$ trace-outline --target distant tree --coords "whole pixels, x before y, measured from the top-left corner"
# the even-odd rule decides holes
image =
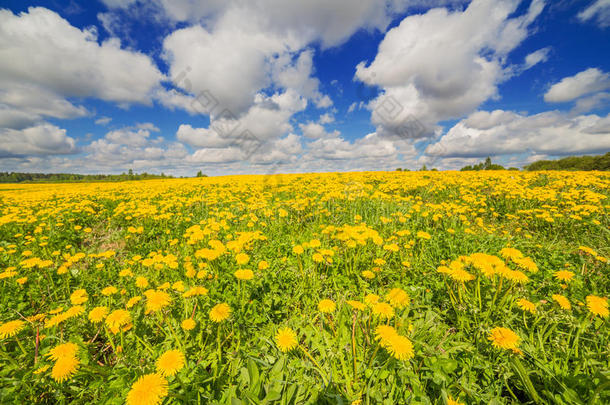
[[[537,161],[525,167],[525,170],[531,171],[548,170],[576,170],[589,171],[593,170],[606,171],[610,170],[610,151],[604,155],[592,156],[568,157],[557,160],[543,160]]]
[[[396,171],[401,171],[404,169],[401,168],[397,168]]]
[[[201,170],[200,169],[197,173],[196,177],[203,177],[203,174]]]
[[[490,157],[487,157],[484,162],[482,162],[472,166],[470,165],[465,166],[460,169],[462,171],[469,171],[492,170],[506,170],[503,166],[495,164],[493,164]]]
[[[420,171],[427,171],[427,168],[425,164],[421,167]]]

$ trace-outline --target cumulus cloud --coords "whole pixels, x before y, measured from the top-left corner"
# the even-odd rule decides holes
[[[388,31],[380,45],[375,59],[367,65],[364,61],[357,66],[355,79],[382,89],[381,95],[368,105],[374,112],[390,97],[398,103],[392,114],[372,114],[372,120],[380,134],[385,131],[396,132],[406,116],[414,116],[428,128],[432,128],[439,121],[460,117],[471,112],[485,101],[498,96],[497,85],[509,77],[513,69],[505,64],[507,55],[527,37],[529,27],[544,8],[543,0],[533,0],[523,15],[512,17],[521,1],[515,0],[496,1],[488,0],[474,0],[465,10],[452,12],[445,8],[432,9],[421,15],[412,15],[404,18],[398,26]],[[544,58],[540,55],[530,57],[530,63]]]
[[[550,102],[566,102],[574,100],[584,95],[602,91],[610,88],[610,73],[604,72],[597,68],[589,68],[572,76],[564,78],[551,86],[544,96],[545,101]]]
[[[326,138],[339,135],[339,131],[336,130],[331,133],[327,133],[325,128],[322,124],[311,122],[304,124],[298,124],[304,136],[311,139],[315,139]]]
[[[262,20],[264,30],[283,36],[302,36],[307,43],[318,41],[326,48],[339,45],[348,39],[352,34],[360,29],[384,31],[393,17],[409,8],[430,7],[441,5],[454,6],[464,4],[466,0],[363,0],[356,2],[349,0],[335,0],[330,2],[322,0],[297,0],[293,1],[273,0],[254,0],[250,1],[230,0],[195,1],[189,0],[152,0],[147,2],[106,0],[102,0],[111,10],[122,9],[130,9],[141,7],[156,8],[162,15],[154,18],[163,18],[174,22],[207,23],[213,22],[235,9],[241,9],[253,18]]]
[[[605,152],[610,150],[610,116],[602,117],[595,115],[580,115],[572,117],[556,111],[551,111],[533,115],[524,115],[509,111],[497,110],[491,112],[479,111],[460,121],[447,132],[439,141],[428,146],[425,151],[429,156],[452,157],[460,157],[464,158],[527,153],[554,155],[563,155]]]
[[[602,107],[610,102],[610,92],[600,92],[590,96],[579,98],[574,104],[574,106],[571,111],[572,114],[578,114],[587,112]]]
[[[318,120],[320,124],[326,124],[331,123],[335,121],[335,119],[334,115],[329,113],[324,113],[326,114],[321,115]]]
[[[87,153],[86,161],[76,161],[72,163],[98,168],[98,170],[115,172],[133,168],[153,168],[155,172],[168,168],[181,166],[188,153],[184,145],[176,142],[168,143],[161,139],[151,139],[149,131],[132,127],[128,127],[108,132],[103,138],[95,140],[82,149]]]
[[[591,20],[595,20],[595,22],[599,27],[604,28],[610,27],[610,0],[595,0],[585,9],[578,14],[578,17],[581,22],[586,22]]]
[[[392,141],[385,139],[375,133],[371,133],[360,139],[350,142],[337,135],[335,136],[318,139],[308,144],[308,153],[312,156],[316,158],[327,160],[364,159],[365,158],[385,158],[394,156],[398,153],[398,149]]]
[[[73,153],[76,151],[75,140],[66,135],[66,130],[51,124],[45,123],[40,125],[18,130],[8,128],[0,129],[0,158],[4,158],[16,156],[41,155],[56,155]]]
[[[141,53],[122,49],[117,38],[99,44],[95,28],[78,29],[54,12],[44,8],[33,7],[17,15],[8,10],[0,10],[0,137],[2,142],[0,153],[2,157],[18,156],[22,157],[71,154],[77,151],[75,140],[66,135],[66,130],[45,122],[45,118],[69,119],[91,115],[85,107],[73,104],[73,99],[94,98],[121,103],[151,103],[151,96],[163,77],[149,57]],[[99,123],[110,122],[103,119]]]
[[[152,92],[158,85],[163,76],[148,56],[141,53],[122,49],[118,39],[112,38],[99,44],[95,28],[78,29],[54,12],[44,8],[32,7],[27,12],[16,15],[7,10],[0,10],[0,88],[5,89],[12,89],[15,84],[35,86],[62,97],[94,97],[104,100],[128,103],[150,103]]]
[[[222,137],[214,129],[208,128],[194,128],[188,124],[183,124],[179,126],[175,137],[181,142],[195,148],[223,148],[232,144],[235,140],[228,137]]]

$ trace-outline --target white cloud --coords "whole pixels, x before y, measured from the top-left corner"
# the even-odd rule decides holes
[[[160,130],[157,126],[152,123],[148,122],[143,122],[145,123],[137,123],[135,127],[139,129],[146,130],[152,132],[160,132]]]
[[[9,128],[18,130],[23,129],[27,127],[33,126],[40,118],[37,114],[29,112],[24,111],[21,109],[13,108],[6,105],[0,104],[0,128]]]
[[[397,146],[390,140],[384,139],[375,133],[371,133],[352,142],[346,140],[339,136],[326,137],[318,139],[308,144],[308,153],[312,156],[319,159],[330,160],[363,159],[366,158],[382,158],[395,157],[399,152]]]
[[[253,164],[276,165],[280,165],[290,163],[296,163],[298,160],[298,156],[303,150],[301,142],[301,137],[295,134],[289,134],[286,137],[272,141],[262,145],[255,153],[250,160]]]
[[[322,138],[335,137],[339,135],[339,131],[336,130],[331,133],[327,133],[323,125],[313,122],[309,122],[305,124],[298,124],[304,136],[311,139],[318,139]]]
[[[326,124],[331,123],[335,121],[335,118],[333,114],[328,113],[324,113],[324,114],[320,116],[318,122],[321,124]]]
[[[571,111],[572,114],[579,114],[587,112],[602,107],[610,102],[610,92],[600,92],[589,96],[580,98],[575,102],[574,106]]]
[[[585,9],[578,14],[578,17],[581,22],[585,22],[594,19],[597,24],[602,28],[610,27],[610,0],[595,0]]]
[[[324,47],[337,46],[349,38],[352,34],[360,29],[384,31],[393,17],[411,7],[430,7],[448,4],[456,5],[464,3],[464,0],[361,0],[357,2],[350,0],[336,0],[332,1],[316,0],[296,0],[292,1],[276,0],[254,0],[250,1],[228,0],[195,1],[191,0],[154,0],[147,2],[103,0],[110,9],[141,7],[150,7],[151,3],[158,9],[163,11],[163,17],[172,21],[185,21],[193,23],[212,23],[235,10],[241,10],[252,18],[261,20],[265,31],[274,33],[280,36],[302,36],[307,44],[319,40]]]
[[[545,101],[550,102],[564,102],[571,101],[585,95],[605,90],[610,88],[610,73],[606,73],[597,68],[589,68],[573,76],[564,78],[557,83],[553,84],[544,96]]]
[[[227,111],[236,117],[243,115],[256,103],[256,97],[261,90],[268,88],[294,91],[301,96],[312,101],[321,109],[332,106],[332,100],[319,91],[319,80],[313,76],[313,51],[309,49],[301,50],[307,44],[301,37],[280,35],[267,29],[260,16],[248,14],[247,9],[230,9],[209,28],[197,25],[175,31],[163,40],[164,56],[170,65],[170,72],[175,85],[185,93],[172,90],[161,92],[158,97],[163,105],[182,108],[192,113],[209,114],[213,119]]]
[[[134,130],[127,128],[116,130],[108,132],[105,136],[105,139],[117,145],[128,145],[137,147],[146,146],[149,142],[149,138],[150,132],[146,130]]]
[[[197,149],[190,159],[194,162],[223,163],[233,161],[238,158],[245,161],[265,161],[270,153],[277,149],[286,147],[278,139],[293,130],[290,119],[295,112],[300,111],[306,107],[307,102],[294,91],[290,90],[283,93],[277,93],[269,97],[259,94],[255,95],[255,104],[244,114],[240,117],[230,116],[221,116],[213,118],[208,128],[195,128],[187,124],[180,125],[176,134],[177,140]],[[218,152],[218,157],[214,157],[214,152]],[[283,159],[284,154],[279,155]],[[294,139],[289,137],[283,139]]]
[[[112,118],[110,117],[100,117],[93,122],[98,125],[106,125],[112,121]]]
[[[86,116],[90,113],[82,106],[76,106],[56,93],[37,86],[24,83],[12,82],[6,82],[0,76],[0,104],[18,109],[21,111],[40,117],[45,116],[64,119]],[[2,70],[2,63],[0,60],[0,70]]]
[[[13,89],[15,85],[29,86],[64,97],[93,97],[105,100],[127,103],[150,103],[153,90],[158,86],[163,77],[149,57],[141,53],[122,49],[118,39],[112,38],[99,45],[96,32],[93,28],[80,30],[54,12],[44,8],[32,7],[27,12],[16,15],[7,10],[0,10],[0,89]]]
[[[356,78],[366,84],[380,86],[383,90],[381,95],[369,104],[369,108],[374,111],[382,106],[389,97],[397,103],[389,114],[384,108],[383,114],[373,113],[372,120],[379,132],[396,132],[405,117],[414,116],[428,128],[432,128],[439,121],[460,117],[471,112],[485,101],[498,96],[497,85],[509,77],[512,69],[505,63],[508,53],[517,47],[528,35],[528,27],[545,7],[542,0],[533,0],[526,13],[520,16],[510,18],[521,1],[515,0],[496,1],[488,0],[474,0],[466,10],[451,12],[444,8],[432,9],[421,15],[409,15],[396,27],[388,31],[380,45],[376,57],[368,66],[363,62],[357,66]]]
[[[51,124],[45,123],[43,124],[19,130],[6,128],[0,130],[0,157],[4,158],[12,156],[47,155],[70,154],[76,151],[75,143],[74,139],[66,135],[66,130]]]
[[[184,79],[178,81],[177,86],[197,96],[204,92],[209,92],[211,99],[207,113],[218,115],[225,109],[236,115],[240,115],[250,107],[257,92],[270,84],[267,72],[269,68],[268,58],[275,54],[287,51],[282,39],[257,30],[247,15],[242,15],[240,19],[231,15],[225,20],[219,22],[213,30],[209,31],[201,26],[193,26],[175,31],[164,40],[163,46],[166,58],[170,65],[170,74],[175,79],[183,75]]]
[[[549,47],[545,47],[531,53],[526,56],[525,61],[524,70],[528,69],[540,63],[547,62],[551,48]]]
[[[228,147],[226,148],[209,148],[196,150],[194,154],[189,156],[187,160],[192,163],[225,163],[236,162],[244,160],[245,158],[243,151],[235,147]]]
[[[180,141],[192,147],[199,148],[223,148],[230,145],[235,141],[231,138],[227,137],[221,137],[215,130],[208,128],[193,128],[191,125],[185,124],[180,125],[176,134],[176,138]]]
[[[479,157],[527,153],[561,155],[603,152],[610,150],[610,116],[602,117],[595,115],[582,115],[571,117],[556,111],[552,111],[528,116],[509,111],[497,110],[492,112],[479,111],[460,121],[454,126],[437,142],[428,146],[425,151],[430,156],[453,157]]]

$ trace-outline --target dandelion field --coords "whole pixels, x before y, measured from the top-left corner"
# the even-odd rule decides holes
[[[497,172],[386,172],[214,177],[115,183],[0,185],[0,403],[215,404],[517,404],[610,404],[610,342],[608,308],[610,241],[610,175],[598,172]]]

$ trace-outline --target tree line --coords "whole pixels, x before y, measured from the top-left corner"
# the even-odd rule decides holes
[[[138,174],[129,169],[129,173],[115,174],[88,174],[56,173],[32,173],[10,172],[0,172],[0,183],[23,183],[46,182],[83,182],[100,181],[111,182],[154,179],[173,178],[173,176],[162,174],[152,174],[144,172]]]
[[[603,171],[610,171],[610,152],[603,155],[572,157],[568,157],[556,160],[543,160],[537,161],[525,167],[525,170],[531,171],[552,170],[565,170],[590,171],[594,170]]]

